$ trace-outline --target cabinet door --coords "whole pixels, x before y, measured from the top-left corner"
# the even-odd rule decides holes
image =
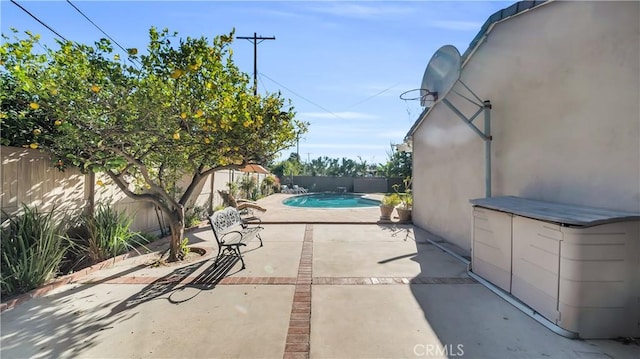
[[[559,226],[550,223],[518,216],[513,216],[513,236],[512,241],[513,253],[512,276],[512,294],[546,318],[557,324],[558,314],[559,256],[562,233]]]
[[[511,242],[512,238],[511,223],[512,214],[501,212],[479,207],[475,207],[473,211],[472,256],[472,271],[495,285],[508,292],[511,292],[511,267],[512,253]]]
[[[640,337],[640,287],[638,280],[640,276],[640,254],[638,245],[640,222],[621,222],[607,224],[586,228],[562,228],[563,238],[561,249],[559,295],[560,326],[568,330],[580,333],[582,338]]]

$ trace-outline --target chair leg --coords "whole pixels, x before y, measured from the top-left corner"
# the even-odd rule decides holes
[[[245,269],[246,267],[242,256],[240,251],[239,246],[235,246],[237,247],[234,247],[236,254],[240,259],[242,264],[242,268],[240,269]]]
[[[259,233],[255,236],[259,239],[260,243],[260,247],[264,246],[263,245],[263,243]]]

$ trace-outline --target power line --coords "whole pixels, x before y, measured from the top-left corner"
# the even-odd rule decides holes
[[[344,109],[347,110],[353,108],[367,101],[380,95],[397,86],[401,82],[398,82],[393,85],[377,93],[366,98],[351,105]]]
[[[269,92],[268,88],[267,88],[265,83],[263,79],[262,78],[262,74],[260,73],[258,74],[259,78],[259,81],[263,88],[268,92]]]
[[[285,89],[295,95],[309,103],[313,105],[334,116],[339,119],[343,119],[343,118],[329,110],[318,104],[310,100],[290,89],[273,79],[263,73],[260,73],[261,75]]]
[[[109,39],[115,44],[123,51],[128,54],[128,50],[127,50],[108,34],[99,26],[93,21],[83,12],[77,7],[69,0],[65,1],[71,6],[79,13],[88,21],[101,32]],[[135,59],[138,64],[142,64],[136,59]],[[129,57],[129,60],[132,61],[131,57]]]
[[[60,38],[65,41],[69,41],[68,40],[53,29],[48,25],[41,20],[26,9],[15,1],[16,0],[11,0],[11,2],[22,10],[38,22],[53,33]]]

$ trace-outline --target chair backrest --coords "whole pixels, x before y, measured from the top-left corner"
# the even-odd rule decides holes
[[[225,209],[214,212],[208,219],[213,232],[217,242],[220,244],[222,235],[234,227],[243,225],[240,215],[236,208],[230,207],[226,207]]]

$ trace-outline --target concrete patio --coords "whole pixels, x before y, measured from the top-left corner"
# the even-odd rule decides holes
[[[180,264],[152,266],[155,254],[126,259],[110,268],[94,272],[75,283],[63,286],[42,297],[33,299],[1,314],[1,358],[301,358],[406,358],[410,357],[521,358],[639,358],[640,346],[609,340],[570,340],[557,335],[519,311],[468,276],[464,264],[427,241],[430,235],[409,225],[387,224],[281,224],[264,224],[262,248],[256,240],[245,250],[246,270],[240,270],[240,263],[227,257],[217,269],[212,266],[217,248],[210,229],[202,227],[188,233],[191,245],[209,250],[206,255]],[[344,222],[344,212],[333,211],[336,222]],[[266,214],[277,213],[271,205]]]

